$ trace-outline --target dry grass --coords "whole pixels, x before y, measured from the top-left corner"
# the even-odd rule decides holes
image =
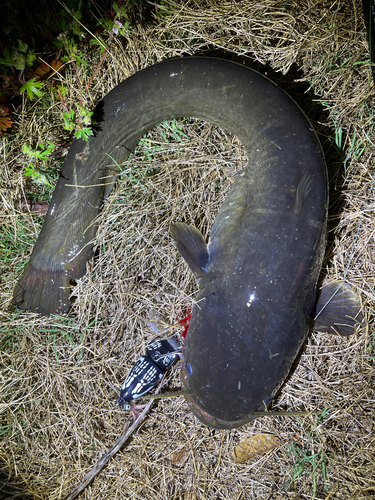
[[[126,42],[117,39],[84,104],[92,106],[115,85],[139,69],[172,56],[193,54],[226,57],[261,69],[293,93],[316,126],[328,157],[331,189],[330,236],[324,269],[329,277],[348,280],[361,294],[368,320],[356,338],[345,339],[318,334],[310,335],[298,365],[275,401],[272,409],[307,410],[330,408],[322,416],[261,418],[236,431],[213,431],[197,423],[181,397],[156,403],[148,419],[80,498],[183,499],[363,499],[375,496],[374,391],[374,194],[373,88],[360,1],[246,1],[242,3],[191,1],[188,8],[182,0],[170,5],[170,14],[156,27],[132,29]],[[147,320],[151,307],[157,309],[172,327],[193,301],[197,287],[193,277],[177,253],[167,232],[171,221],[193,222],[207,235],[236,170],[242,167],[245,155],[235,137],[204,122],[186,121],[180,125],[189,138],[181,143],[168,125],[151,131],[124,168],[124,175],[105,205],[96,239],[97,257],[73,291],[77,301],[67,317],[44,318],[10,308],[11,291],[40,228],[41,221],[19,211],[19,201],[27,189],[22,174],[22,142],[56,140],[61,107],[57,104],[40,117],[36,106],[21,108],[16,118],[17,141],[2,139],[0,198],[2,280],[0,317],[2,336],[0,375],[2,440],[0,458],[16,482],[23,482],[34,498],[51,500],[65,497],[117,438],[131,417],[114,406],[123,378],[154,335]],[[260,431],[279,435],[287,444],[242,466],[233,462],[233,445]],[[173,369],[167,383],[169,387],[179,387],[178,368]],[[77,101],[71,74],[63,74],[72,91],[67,100]]]

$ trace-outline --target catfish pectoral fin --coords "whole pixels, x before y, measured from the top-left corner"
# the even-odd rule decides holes
[[[201,277],[205,275],[206,270],[209,260],[209,256],[206,244],[203,235],[198,229],[193,226],[188,226],[184,223],[176,223],[170,225],[170,233],[175,242],[177,248],[182,257],[183,257],[197,277]]]
[[[323,283],[316,309],[316,317],[313,328],[315,330],[321,332],[345,336],[349,336],[355,333],[357,325],[361,324],[364,318],[361,312],[361,302],[360,298],[352,288],[348,284],[333,280],[328,280]]]
[[[70,291],[70,282],[68,272],[61,265],[52,267],[52,269],[47,266],[43,269],[37,267],[31,260],[26,267],[23,274],[14,291],[13,298],[13,303],[23,310],[34,310],[44,315],[55,313],[68,312],[70,305],[69,299]]]

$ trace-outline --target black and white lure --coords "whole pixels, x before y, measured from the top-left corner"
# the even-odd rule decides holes
[[[180,356],[182,345],[176,335],[166,339],[161,340],[159,336],[152,340],[147,347],[145,356],[140,357],[127,376],[121,389],[120,396],[117,401],[117,406],[123,409],[130,410],[134,407],[130,402],[141,397],[155,387],[164,375],[168,368],[172,366]]]
[[[137,415],[138,411],[144,408],[144,405],[134,405],[132,401],[140,398],[154,388],[162,378],[167,370],[182,356],[182,349],[189,325],[191,316],[190,309],[183,320],[178,322],[184,330],[166,339],[166,334],[171,329],[162,327],[160,318],[153,309],[150,312],[150,326],[154,332],[159,334],[147,346],[145,355],[139,358],[127,376],[123,384],[120,392],[120,396],[117,400],[116,405],[132,413],[134,420]]]

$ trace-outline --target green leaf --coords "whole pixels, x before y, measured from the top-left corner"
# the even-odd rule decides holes
[[[13,65],[13,58],[8,49],[6,47],[3,51],[4,58],[0,58],[0,63],[8,66]]]
[[[75,112],[72,110],[68,111],[70,112],[65,112],[62,114],[64,122],[64,129],[71,131],[72,130],[75,128]]]
[[[28,156],[33,157],[32,149],[28,144],[24,143],[22,147],[23,153],[27,154]]]
[[[28,48],[27,44],[23,42],[20,40],[18,40],[18,50],[21,52],[26,53],[28,49]]]
[[[83,65],[81,66],[88,65],[88,64],[83,58],[83,54],[81,53],[76,55],[76,61],[77,65]]]
[[[93,135],[93,130],[90,128],[85,128],[83,129],[79,129],[74,133],[75,137],[83,140],[86,141],[90,138],[88,137]]]
[[[85,124],[86,125],[90,125],[91,123],[91,116],[93,115],[93,111],[90,111],[82,106],[77,104],[78,107],[80,111],[82,119],[81,122]]]
[[[11,25],[9,26],[5,26],[3,29],[3,33],[6,35],[10,34],[15,28],[15,26],[11,26]]]
[[[22,147],[23,152],[29,156],[31,158],[36,158],[43,161],[48,161],[49,159],[48,157],[50,153],[54,150],[55,146],[51,141],[48,141],[48,146],[45,148],[43,143],[38,144],[36,149],[32,149],[28,144],[24,143]]]
[[[26,65],[26,54],[24,53],[16,53],[16,51],[13,55],[13,64],[17,70],[24,70]]]
[[[90,39],[90,43],[96,45],[100,45],[100,54],[103,54],[104,50],[108,49],[107,48],[107,46],[101,37],[97,35],[95,39]]]
[[[22,94],[26,91],[31,101],[35,95],[39,97],[43,95],[41,91],[38,89],[43,86],[43,82],[38,82],[37,83],[36,78],[32,78],[32,79],[28,81],[21,87],[20,92]]]
[[[35,61],[36,57],[34,50],[29,50],[29,51],[26,56],[26,63],[28,66],[32,66]]]
[[[46,176],[37,171],[33,165],[30,167],[25,167],[25,175],[32,178],[37,184],[43,184],[52,187],[50,183],[48,181]]]

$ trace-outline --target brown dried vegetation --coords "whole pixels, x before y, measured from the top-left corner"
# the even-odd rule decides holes
[[[345,276],[362,297],[367,320],[356,337],[345,339],[314,333],[309,337],[297,366],[273,404],[273,410],[328,410],[320,417],[262,417],[238,430],[216,432],[198,424],[181,397],[155,403],[145,422],[80,497],[90,499],[286,499],[363,499],[375,496],[374,405],[374,250],[374,146],[373,121],[374,93],[361,2],[354,0],[273,0],[233,2],[195,0],[189,3],[183,1],[163,3],[167,15],[155,25],[133,28],[126,40],[116,39],[83,105],[91,107],[120,81],[146,66],[176,55],[213,55],[242,62],[263,72],[292,94],[316,126],[328,160],[331,193],[329,242],[324,267],[327,276],[341,280]],[[20,312],[10,306],[12,290],[41,226],[41,220],[21,211],[20,201],[24,196],[21,145],[30,138],[36,142],[56,139],[61,111],[56,105],[45,116],[38,116],[34,107],[19,109],[14,126],[18,134],[17,144],[3,135],[0,171],[2,276],[0,321],[2,349],[0,353],[1,435],[0,459],[8,473],[36,498],[50,500],[64,498],[114,442],[132,417],[114,406],[123,379],[153,335],[148,320],[151,307],[160,312],[168,325],[175,326],[183,311],[193,303],[197,286],[190,271],[177,253],[168,234],[169,223],[179,221],[196,224],[207,236],[236,170],[244,165],[245,155],[236,138],[210,124],[194,120],[179,122],[182,133],[175,133],[172,123],[152,130],[124,166],[122,179],[104,206],[95,243],[98,255],[74,289],[75,302],[68,316],[44,318],[29,312]],[[278,436],[285,445],[244,464],[234,463],[233,447],[251,435],[265,432]],[[60,77],[69,82],[66,101],[78,102],[73,75]],[[173,369],[166,382],[168,388],[179,387],[178,368]]]

